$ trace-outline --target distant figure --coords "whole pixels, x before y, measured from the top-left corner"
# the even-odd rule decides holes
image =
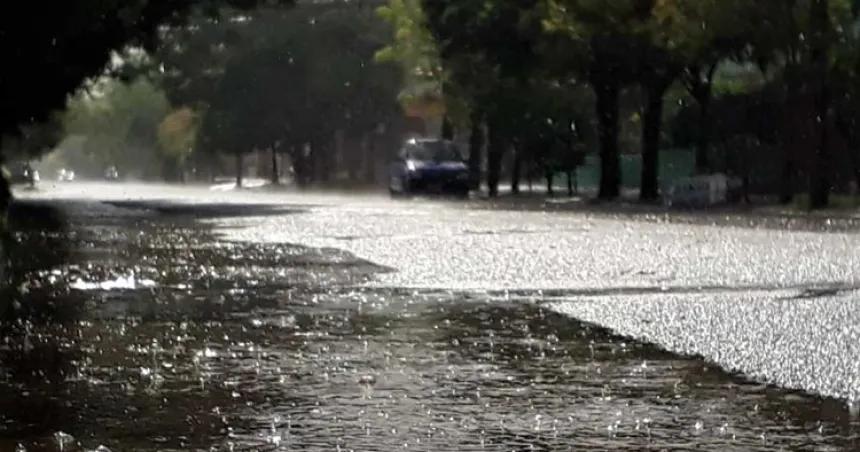
[[[27,180],[31,180],[32,178],[32,167],[29,162],[23,164],[22,168],[22,172],[24,176]]]
[[[104,179],[108,181],[115,181],[119,180],[119,174],[117,168],[114,166],[110,166],[105,170]]]
[[[33,168],[29,162],[25,162],[22,168],[22,173],[23,177],[30,187],[34,188],[39,179],[38,172],[35,170]]]

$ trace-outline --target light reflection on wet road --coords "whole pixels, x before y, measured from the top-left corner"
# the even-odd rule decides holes
[[[841,402],[756,384],[728,374],[700,359],[680,357],[550,311],[545,300],[527,292],[519,296],[469,291],[396,289],[362,286],[388,270],[340,250],[255,242],[226,242],[197,221],[228,223],[227,217],[268,215],[273,219],[306,214],[297,206],[244,208],[211,203],[194,206],[125,202],[101,211],[82,205],[43,234],[18,234],[18,250],[44,249],[42,256],[18,255],[18,304],[3,304],[4,316],[30,320],[4,324],[6,340],[0,346],[0,449],[57,450],[57,442],[93,451],[99,444],[115,450],[608,450],[674,449],[772,450],[777,449],[851,450],[860,447],[860,427]]]

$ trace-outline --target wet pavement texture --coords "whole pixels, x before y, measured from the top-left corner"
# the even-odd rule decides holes
[[[309,234],[331,235],[331,228],[297,234],[293,225],[335,213],[327,197],[297,204],[175,199],[114,199],[107,204],[79,201],[27,203],[12,244],[14,291],[3,295],[0,358],[0,450],[230,450],[664,450],[854,450],[860,447],[860,423],[843,401],[757,383],[698,358],[669,353],[656,346],[615,335],[597,324],[614,322],[612,307],[598,304],[609,288],[545,291],[450,287],[407,288],[382,284],[402,276],[390,262],[367,261],[341,247],[307,244]],[[424,208],[372,201],[352,223]],[[562,314],[571,305],[602,306],[604,310],[569,312],[593,324]],[[260,226],[283,225],[276,237],[261,235]],[[620,285],[615,295],[646,300]],[[630,314],[647,325],[650,310]],[[683,342],[686,326],[671,331]],[[674,288],[674,298],[695,300]],[[441,272],[438,287],[449,282]]]
[[[232,239],[278,243],[289,240],[317,247],[336,247],[397,270],[372,279],[374,286],[476,290],[530,295],[554,301],[552,309],[679,352],[701,356],[728,369],[779,385],[860,403],[860,372],[854,372],[860,359],[860,322],[855,308],[860,298],[860,233],[841,229],[816,231],[788,226],[795,219],[785,218],[786,228],[750,227],[747,221],[736,223],[717,214],[700,214],[700,224],[689,224],[689,213],[664,215],[663,219],[621,212],[614,215],[573,212],[550,212],[490,209],[423,199],[394,203],[384,200],[334,198],[330,204],[319,203],[305,215],[223,219],[212,223]],[[714,225],[703,223],[710,217]]]

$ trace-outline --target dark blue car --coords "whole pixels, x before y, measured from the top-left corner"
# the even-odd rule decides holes
[[[389,191],[393,196],[415,194],[436,194],[443,195],[468,196],[469,190],[469,174],[468,167],[462,154],[455,144],[447,140],[431,139],[410,139],[404,143],[390,169]]]

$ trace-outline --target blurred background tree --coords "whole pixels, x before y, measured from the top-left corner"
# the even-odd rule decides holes
[[[164,118],[158,127],[158,148],[161,152],[164,168],[163,173],[166,179],[185,179],[184,170],[187,161],[196,147],[199,130],[199,116],[188,107],[183,107],[173,111]]]
[[[0,80],[0,137],[13,137],[22,135],[24,128],[49,120],[52,113],[64,109],[69,96],[79,90],[89,78],[98,77],[110,71],[112,59],[126,48],[135,47],[152,50],[156,47],[160,29],[169,24],[181,24],[192,10],[203,11],[213,17],[226,5],[247,9],[261,4],[290,4],[290,0],[179,0],[168,2],[149,0],[126,1],[122,0],[59,2],[38,0],[18,5],[14,14],[4,14],[0,20],[0,49],[14,65],[14,70],[6,70]],[[9,203],[8,182],[0,171],[0,207]],[[0,151],[0,164],[12,157],[30,157],[5,146]]]
[[[74,155],[62,162],[67,166],[74,164],[83,174],[92,177],[100,177],[108,167],[116,167],[122,173],[137,179],[153,179],[162,177],[161,152],[158,129],[169,113],[170,107],[164,92],[145,79],[138,79],[130,83],[125,83],[111,79],[102,79],[72,98],[64,117],[64,131],[68,137],[79,137],[82,141],[82,148],[86,161],[67,161],[80,157]]]
[[[858,24],[855,0],[744,1],[740,0],[398,0],[310,2],[189,0],[170,4],[144,1],[61,6],[51,32],[28,40],[24,22],[5,19],[2,26],[28,50],[9,47],[6,54],[22,56],[25,65],[2,80],[4,156],[36,157],[52,146],[25,144],[26,130],[65,130],[62,149],[93,169],[110,164],[131,168],[139,178],[181,180],[187,173],[205,179],[228,172],[265,174],[274,184],[287,177],[302,185],[368,184],[379,178],[399,141],[409,134],[436,134],[467,145],[474,188],[484,182],[493,196],[505,178],[517,194],[523,179],[538,175],[550,181],[559,173],[610,201],[628,190],[649,203],[659,198],[662,189],[678,176],[723,172],[744,179],[747,191],[789,202],[804,191],[811,207],[827,206],[830,192],[847,193],[860,182],[859,139],[854,131],[858,113]],[[53,114],[63,128],[48,125]]]

